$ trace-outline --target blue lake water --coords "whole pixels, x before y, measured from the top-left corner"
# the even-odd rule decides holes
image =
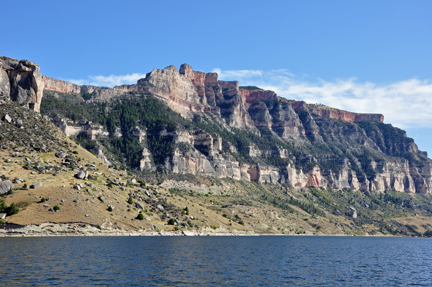
[[[0,238],[0,286],[44,285],[85,286],[91,285],[136,286],[158,285],[169,286],[218,286],[222,285],[237,286],[408,286],[432,286],[432,239],[410,238],[321,237],[260,236],[262,237],[60,237],[38,238]]]

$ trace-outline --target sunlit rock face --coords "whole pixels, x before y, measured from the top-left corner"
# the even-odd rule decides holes
[[[15,59],[4,57],[0,57],[0,98],[6,100],[11,100],[21,105],[29,108],[35,111],[39,112],[43,94],[44,85],[42,76],[39,65],[27,60],[21,60],[19,61]]]
[[[171,136],[176,144],[172,153],[167,155],[163,164],[165,171],[177,174],[189,174],[246,180],[272,184],[287,184],[295,188],[310,187],[340,189],[348,188],[359,192],[382,193],[391,190],[410,193],[430,193],[432,189],[431,161],[402,130],[383,124],[383,114],[363,114],[348,112],[317,104],[308,104],[303,101],[288,100],[280,97],[274,92],[253,87],[239,87],[238,81],[220,81],[216,73],[206,73],[193,70],[191,66],[184,64],[178,69],[173,66],[153,70],[133,85],[124,85],[111,88],[77,85],[43,76],[42,88],[65,93],[92,93],[91,101],[110,101],[127,93],[139,93],[153,96],[163,101],[173,110],[188,120],[203,119],[213,123],[230,132],[238,130],[250,132],[262,138],[271,138],[279,143],[274,146],[258,146],[255,142],[244,143],[240,146],[235,146],[218,135],[204,131],[176,130],[171,132],[163,131],[160,136]],[[38,67],[27,62],[20,63],[16,61],[12,70],[0,69],[0,97],[11,98],[13,87],[10,74],[22,73],[22,79],[33,77],[36,82],[30,86],[33,91],[19,97],[23,103],[34,103],[34,108],[41,104],[38,95],[40,84],[37,80]],[[70,124],[66,118],[57,124],[69,135],[85,133],[90,137],[107,136],[106,130],[90,123],[80,124]],[[151,171],[157,170],[150,151],[144,147],[139,169]],[[145,143],[146,131],[135,126],[127,134],[136,137],[140,143]],[[365,149],[375,158],[366,162],[361,162],[361,153]],[[239,153],[245,154],[256,163],[238,161]],[[283,164],[273,164],[267,159],[284,159]],[[295,154],[294,149],[305,150],[310,154]],[[119,129],[115,136],[124,136]],[[375,126],[369,128],[369,122]]]

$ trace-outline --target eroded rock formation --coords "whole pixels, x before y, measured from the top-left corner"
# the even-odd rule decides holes
[[[0,99],[7,100],[11,100],[21,105],[38,112],[40,111],[40,106],[42,99],[44,86],[42,76],[39,71],[40,67],[36,64],[27,60],[20,60],[4,57],[0,57]]]
[[[264,183],[277,183],[288,184],[294,188],[313,187],[338,189],[349,188],[356,191],[378,193],[388,190],[411,193],[432,193],[432,163],[403,132],[393,127],[375,126],[370,131],[363,123],[383,124],[383,114],[360,114],[343,111],[320,105],[314,105],[299,101],[288,100],[278,97],[276,93],[259,89],[240,89],[237,81],[219,81],[217,73],[206,73],[195,71],[188,64],[183,64],[178,71],[173,65],[161,70],[155,69],[134,85],[125,85],[112,88],[104,88],[88,86],[79,86],[45,77],[45,89],[68,93],[93,93],[92,101],[108,101],[127,92],[142,92],[156,97],[187,119],[206,118],[228,130],[235,128],[245,130],[261,137],[269,137],[291,144],[291,148],[278,145],[259,148],[255,143],[244,144],[238,148],[227,142],[219,135],[203,131],[177,130],[171,132],[163,131],[159,135],[172,137],[175,144],[174,150],[165,157],[163,167],[166,171],[177,174],[192,174],[200,176],[213,176],[224,178],[242,179]],[[63,121],[63,130],[68,134],[85,133],[93,139],[97,135],[106,136],[106,131],[89,123],[72,127]],[[149,149],[143,148],[139,170],[155,171],[156,167]],[[146,131],[136,126],[127,133],[138,138],[140,143],[145,141]],[[363,149],[377,156],[366,164],[356,159]],[[241,162],[235,157],[240,153],[246,154],[257,163]],[[385,140],[390,129],[398,142],[389,143]],[[284,159],[285,164],[271,165],[268,160],[274,158]],[[310,153],[305,155],[292,152],[295,146]],[[119,137],[123,136],[119,130],[113,136]],[[409,162],[409,154],[417,159]],[[0,90],[6,89],[4,84]]]

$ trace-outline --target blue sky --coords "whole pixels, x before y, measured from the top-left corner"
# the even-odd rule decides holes
[[[51,77],[83,83],[110,86],[123,83],[132,83],[154,68],[189,63],[195,70],[220,72],[220,79],[239,80],[241,85],[252,84],[274,90],[281,96],[320,103],[357,112],[384,113],[386,122],[405,129],[416,141],[420,148],[432,154],[432,74],[432,1],[163,1],[24,1],[20,2],[1,0],[3,36],[0,42],[0,55],[33,61],[41,65],[41,72]]]

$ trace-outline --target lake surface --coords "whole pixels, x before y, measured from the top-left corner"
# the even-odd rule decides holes
[[[432,239],[410,238],[321,237],[260,236],[262,237],[60,237],[38,238],[0,238],[0,286],[44,285],[85,286],[91,285],[136,286],[160,285],[167,286],[218,286],[222,285],[237,286],[279,286],[283,285],[302,286],[432,286]]]

